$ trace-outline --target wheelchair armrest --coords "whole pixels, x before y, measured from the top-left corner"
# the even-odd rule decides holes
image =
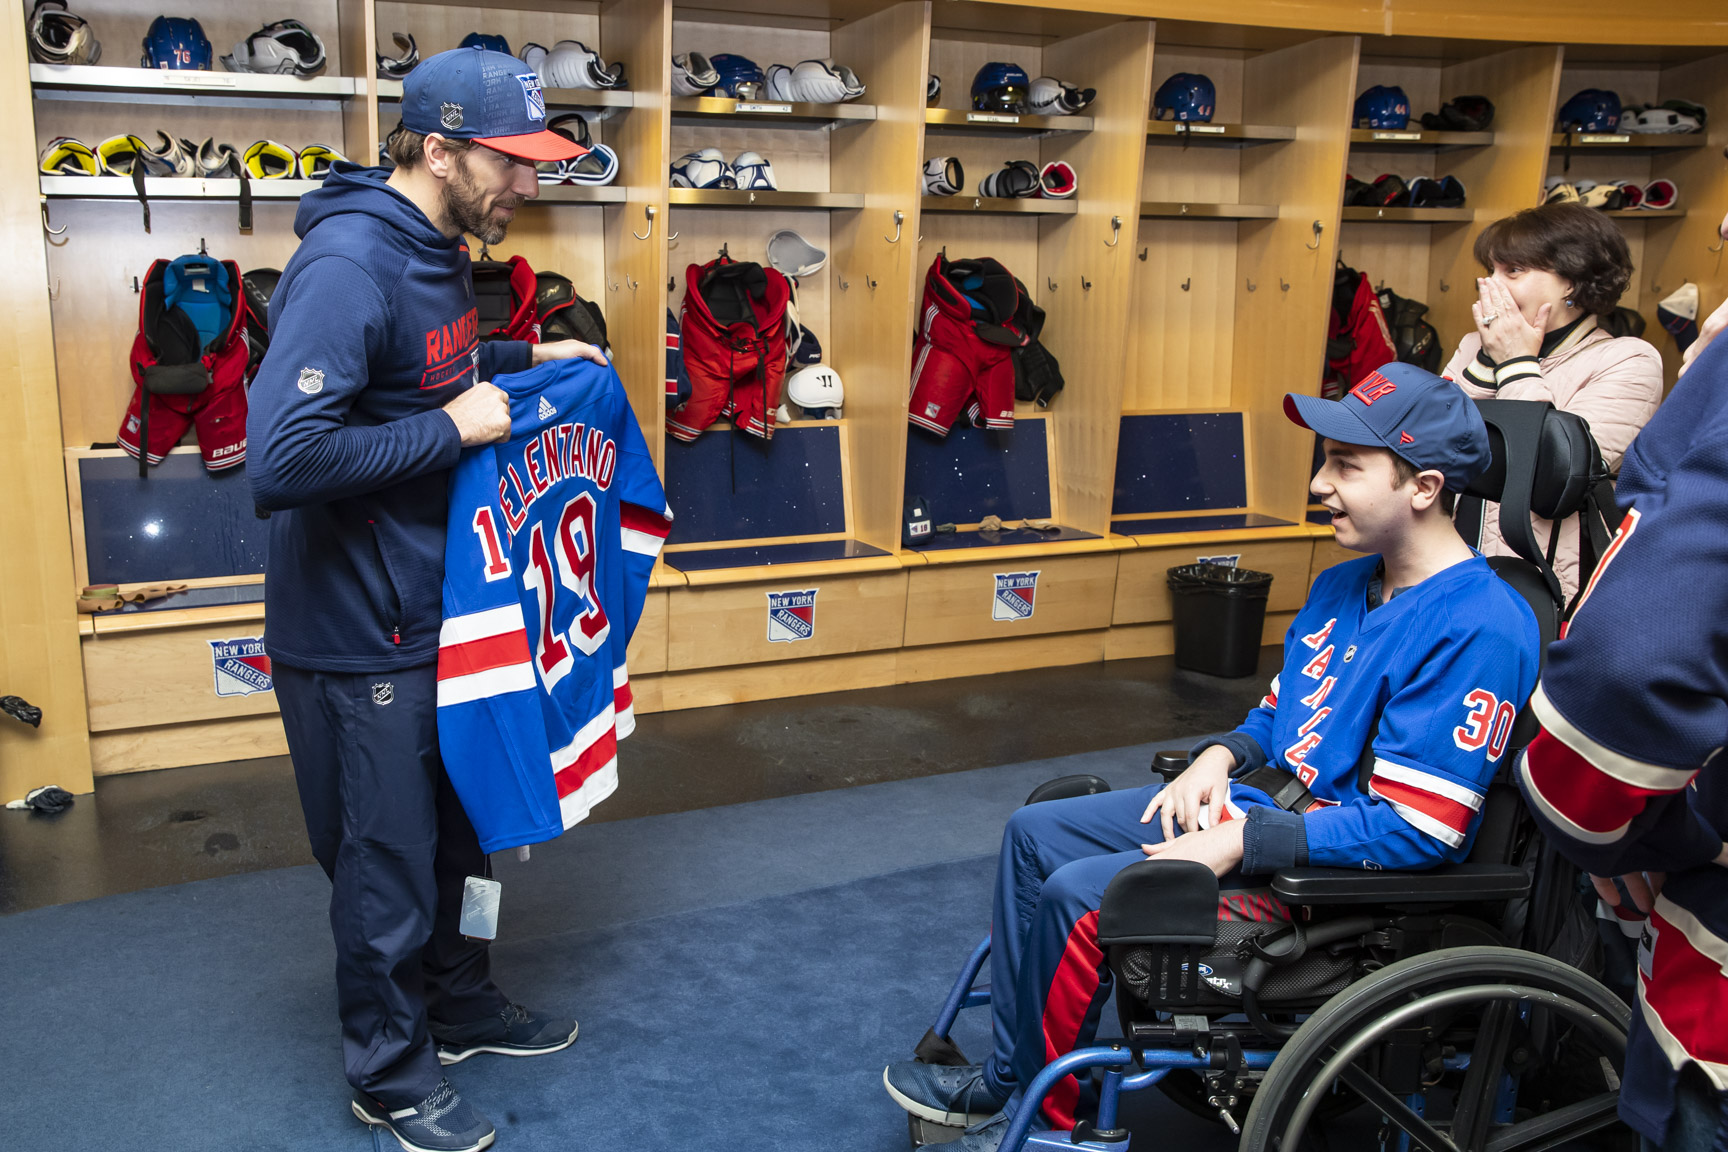
[[[1189,766],[1190,759],[1187,749],[1163,750],[1154,753],[1151,764],[1151,771],[1167,783],[1174,780]]]
[[[1288,868],[1272,875],[1271,890],[1287,904],[1306,905],[1443,903],[1506,899],[1526,894],[1531,880],[1522,868],[1512,865],[1464,862],[1418,872],[1319,867]]]

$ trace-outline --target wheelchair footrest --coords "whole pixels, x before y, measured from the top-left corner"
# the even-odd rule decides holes
[[[939,1145],[955,1142],[966,1132],[963,1127],[945,1125],[908,1114],[908,1132],[911,1143],[914,1148],[930,1145]]]

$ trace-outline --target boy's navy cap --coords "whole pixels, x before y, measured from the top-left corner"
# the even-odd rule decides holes
[[[1327,438],[1350,444],[1388,448],[1421,471],[1436,470],[1445,475],[1445,488],[1459,492],[1486,469],[1492,458],[1487,428],[1474,402],[1455,383],[1411,365],[1393,361],[1369,373],[1339,401],[1291,393],[1284,398],[1285,414],[1294,422]]]
[[[540,77],[521,60],[503,53],[472,47],[446,51],[424,60],[403,78],[402,122],[409,130],[424,135],[438,134],[451,139],[468,139],[515,157],[544,163],[581,157],[589,150],[566,136],[546,129],[547,116]]]

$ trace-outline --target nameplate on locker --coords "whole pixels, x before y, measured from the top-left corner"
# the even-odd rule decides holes
[[[1014,621],[1030,619],[1034,613],[1037,582],[1041,570],[994,574],[995,587],[992,603],[992,619],[998,621]]]
[[[771,642],[794,642],[813,638],[815,630],[814,609],[819,588],[797,591],[768,592],[767,639]]]

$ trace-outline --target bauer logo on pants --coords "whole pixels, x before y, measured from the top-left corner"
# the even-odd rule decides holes
[[[992,619],[999,621],[1011,621],[1029,619],[1034,615],[1036,587],[1040,569],[1028,572],[994,573],[995,587],[992,608]]]
[[[245,637],[232,639],[207,641],[212,649],[215,694],[221,697],[247,695],[273,690],[271,659],[265,654],[264,643],[261,637]]]
[[[790,642],[811,639],[814,634],[814,604],[819,589],[813,588],[801,591],[768,592],[767,639],[771,642]]]

